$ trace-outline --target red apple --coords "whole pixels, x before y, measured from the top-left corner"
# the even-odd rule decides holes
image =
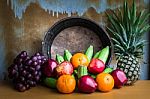
[[[81,77],[78,82],[78,89],[80,92],[87,93],[91,93],[95,91],[97,87],[97,84],[93,78],[88,75],[85,75]]]
[[[114,70],[111,74],[113,76],[115,84],[114,82],[114,84],[116,88],[120,88],[127,82],[127,78],[125,74],[122,70],[118,69]]]
[[[48,59],[44,66],[43,67],[43,71],[42,71],[45,76],[50,77],[55,76],[55,72],[54,71],[58,64],[55,60],[51,59]]]
[[[95,59],[93,58],[90,63],[88,67],[89,72],[93,74],[98,74],[102,72],[103,72],[104,68],[105,70],[105,66],[104,62],[99,59]]]
[[[57,76],[60,76],[64,74],[70,74],[70,76],[73,72],[73,67],[71,63],[67,61],[65,61],[63,62],[56,67],[56,72]]]

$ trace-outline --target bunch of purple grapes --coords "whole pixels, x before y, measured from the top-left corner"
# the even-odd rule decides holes
[[[9,67],[8,68],[8,76],[11,80],[12,79],[16,89],[21,92],[25,92],[23,91],[30,89],[30,88],[35,86],[40,82],[42,75],[42,71],[41,73],[42,66],[46,61],[47,60],[46,57],[39,53],[36,53],[32,56],[30,58],[26,51],[22,51],[14,60],[13,64]]]

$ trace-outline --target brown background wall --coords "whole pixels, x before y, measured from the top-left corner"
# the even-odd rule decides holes
[[[15,11],[10,7],[12,6],[9,0],[0,0],[0,54],[1,52],[0,61],[0,80],[4,77],[6,69],[11,63],[13,58],[17,55],[17,53],[23,50],[25,50],[29,52],[29,54],[32,54],[36,52],[41,50],[41,41],[43,40],[45,32],[51,27],[54,23],[63,18],[68,17],[68,13],[61,14],[63,13],[58,13],[58,18],[55,11],[55,16],[52,15],[53,9],[50,14],[47,12],[41,7],[39,2],[35,1],[34,3],[30,3],[23,14],[21,18],[15,17]],[[103,9],[105,10],[100,12],[95,8],[91,6],[93,5],[96,7],[100,5],[104,0],[86,0],[86,2],[81,2],[87,5],[89,5],[87,9],[81,16],[84,17],[94,20],[96,22],[101,25],[105,25],[107,22],[105,14],[106,9]],[[107,2],[107,7],[115,10],[115,5],[122,5],[123,0],[106,0]],[[136,2],[139,6],[139,8],[145,8],[148,6],[147,1],[149,0],[136,0]],[[142,69],[143,75],[142,79],[147,79],[147,75],[148,71],[147,65],[146,64],[143,70]],[[71,16],[79,16],[78,12],[74,12]],[[23,4],[26,0],[22,0],[23,1],[19,3]],[[132,0],[128,0],[128,1],[131,5]],[[58,3],[54,1],[56,0],[49,0],[52,2]],[[146,54],[145,56],[146,61],[148,60]],[[101,9],[105,8],[102,5]],[[9,4],[7,4],[7,1],[9,1]],[[21,0],[17,0],[17,1],[21,1]],[[83,9],[82,7],[79,9]],[[81,3],[80,2],[76,2],[79,3]],[[145,48],[148,49],[148,47]]]

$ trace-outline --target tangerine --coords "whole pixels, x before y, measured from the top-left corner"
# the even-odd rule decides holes
[[[63,75],[58,78],[56,86],[59,92],[64,93],[70,93],[74,91],[76,84],[76,80],[70,75]]]
[[[87,56],[85,54],[81,53],[77,53],[73,55],[71,59],[71,62],[75,69],[76,68],[80,65],[83,66],[88,66],[89,62]]]
[[[110,74],[106,73],[101,73],[97,75],[96,79],[98,90],[102,91],[103,92],[107,92],[111,90],[114,86],[114,79],[113,78]]]

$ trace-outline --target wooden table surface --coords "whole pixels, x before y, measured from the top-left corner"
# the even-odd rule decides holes
[[[71,94],[61,94],[56,91],[57,90],[47,88],[43,86],[38,86],[30,89],[30,90],[23,92],[18,92],[15,90],[13,88],[11,84],[5,81],[1,81],[0,84],[0,99],[65,99],[63,98],[70,99],[103,99],[143,99],[150,99],[150,80],[139,80],[132,86],[125,86],[120,89],[113,89],[112,91],[105,93],[100,92],[98,91],[91,94],[86,94],[75,92]]]

